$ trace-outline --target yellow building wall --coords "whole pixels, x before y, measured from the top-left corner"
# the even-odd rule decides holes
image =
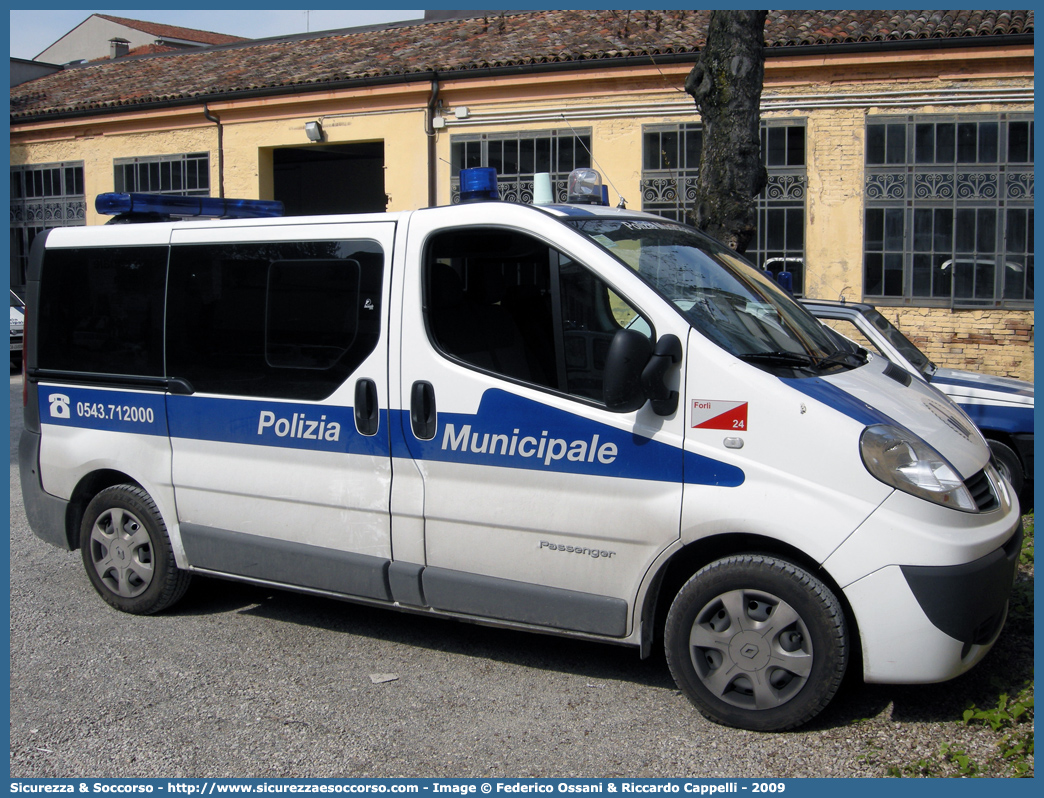
[[[770,61],[763,100],[765,118],[803,118],[806,122],[806,292],[807,297],[862,299],[864,148],[866,114],[1032,111],[1032,103],[1016,104],[873,106],[874,102],[899,88],[941,92],[996,86],[1033,87],[1032,77],[1004,75],[1004,61],[996,60],[997,74],[976,80],[967,75],[917,75],[924,62],[912,66],[902,85],[865,74],[784,66]],[[610,203],[616,205],[621,194],[630,209],[641,209],[642,133],[643,125],[699,121],[693,101],[680,90],[686,70],[678,66],[653,71],[619,70],[614,74],[566,75],[450,82],[442,86],[440,112],[447,122],[435,135],[438,203],[450,203],[452,135],[590,128],[594,163],[610,186]],[[418,85],[302,99],[261,100],[210,106],[223,123],[225,196],[271,198],[273,194],[273,152],[280,147],[302,148],[374,141],[385,142],[385,189],[391,211],[421,208],[427,204],[427,145],[425,110],[431,87]],[[89,224],[100,223],[90,197],[112,189],[113,159],[204,151],[210,152],[212,194],[218,190],[217,128],[196,108],[132,119],[114,116],[107,127],[101,122],[70,124],[67,131],[36,137],[12,134],[11,163],[44,163],[71,160],[84,160]],[[1033,311],[975,311],[902,307],[881,309],[940,365],[974,369],[1033,380]],[[305,122],[321,118],[327,141],[311,145],[304,133]],[[453,110],[468,106],[471,115],[458,120]],[[853,107],[829,107],[841,99]],[[966,69],[959,61],[947,69]]]
[[[114,160],[122,158],[171,155],[198,152],[211,152],[210,177],[215,197],[217,183],[216,142],[216,127],[195,127],[185,129],[138,133],[91,135],[29,145],[16,145],[11,147],[11,165],[41,164],[65,161],[83,161],[85,194],[87,202],[86,221],[88,225],[103,224],[111,217],[98,215],[94,209],[94,199],[98,194],[114,191]]]
[[[323,143],[308,142],[303,125],[320,117],[313,113],[267,120],[254,118],[238,120],[233,112],[222,113],[222,109],[212,109],[222,120],[222,141],[225,197],[271,199],[273,195],[273,150],[282,147],[306,148],[365,142],[383,141],[385,149],[385,191],[389,198],[388,211],[416,209],[427,205],[427,138],[424,132],[425,114],[423,110],[333,115],[322,122],[326,137]],[[99,131],[73,131],[44,141],[11,144],[11,165],[83,161],[88,224],[102,224],[108,219],[94,212],[93,198],[100,193],[114,191],[114,161],[119,158],[148,157],[200,152],[209,152],[211,196],[219,196],[220,166],[217,124],[204,121],[199,111],[188,127],[174,128],[167,127],[145,132]]]
[[[865,118],[868,114],[960,114],[1014,112],[1032,113],[1032,106],[983,104],[972,106],[937,106],[816,110],[807,114],[806,288],[805,295],[810,298],[862,301],[863,217]],[[976,371],[1034,381],[1034,310],[979,310],[907,307],[878,308],[939,366]],[[860,91],[887,91],[895,86],[881,84],[860,87]]]
[[[863,206],[863,180],[865,111],[847,108],[813,112],[806,115],[806,171],[807,179],[805,245],[805,295],[810,298],[838,299],[843,296],[850,300],[862,298]]]
[[[932,308],[889,308],[881,307],[880,311],[923,351],[936,365],[1033,381],[1034,312],[1005,310],[955,310]]]
[[[863,266],[864,155],[866,115],[875,109],[867,107],[808,109],[796,102],[793,111],[764,113],[766,119],[803,118],[806,122],[806,164],[805,295],[810,298],[862,300]],[[978,311],[895,307],[880,309],[940,366],[967,369],[1033,381],[1033,311],[988,310]],[[627,199],[627,208],[641,210],[642,130],[644,125],[698,121],[697,111],[614,119],[597,118],[604,105],[590,100],[572,104],[569,122],[548,117],[536,122],[515,121],[493,125],[460,123],[439,134],[439,199],[444,204],[450,201],[450,136],[454,134],[499,133],[545,130],[590,129],[595,165],[610,188],[610,204],[616,205],[618,193]],[[471,103],[463,96],[459,103],[487,113],[538,115],[540,107],[503,103]],[[632,103],[651,103],[649,94],[622,94],[613,99],[622,107]],[[924,107],[900,110],[907,113],[953,113],[959,109]],[[1012,107],[980,106],[973,109],[961,108],[960,113],[1010,111]],[[859,87],[862,92],[886,91],[885,85]],[[592,117],[584,119],[584,106],[591,105]],[[677,98],[664,93],[663,102]]]
[[[427,205],[427,145],[424,131],[425,115],[422,110],[381,114],[336,115],[322,120],[325,139],[321,144],[308,142],[304,132],[305,123],[319,118],[313,114],[270,121],[250,121],[226,123],[224,130],[225,160],[225,190],[227,196],[272,198],[273,194],[273,150],[283,147],[305,148],[383,141],[385,154],[385,192],[389,198],[388,211],[417,209]]]

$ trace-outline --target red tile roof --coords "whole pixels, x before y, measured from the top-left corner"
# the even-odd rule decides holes
[[[154,36],[158,38],[172,38],[209,45],[217,45],[248,41],[246,38],[218,33],[124,18],[100,14],[93,15],[95,16]]]
[[[315,90],[362,81],[424,79],[433,71],[446,74],[522,73],[550,65],[573,66],[641,58],[694,58],[705,38],[709,11],[570,11],[526,12],[294,36],[139,58],[125,58],[58,72],[11,88],[11,121],[38,119],[56,115],[79,115],[166,103],[188,103],[247,94]],[[901,46],[903,42],[946,45],[1016,36],[1032,42],[1034,11],[770,11],[764,35],[770,55],[814,46]]]
[[[181,52],[185,48],[171,45],[149,44],[130,49],[126,55],[121,57],[135,56],[174,52]],[[111,56],[102,56],[91,60],[92,63],[111,60]]]

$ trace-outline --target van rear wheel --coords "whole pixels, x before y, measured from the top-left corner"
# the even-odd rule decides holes
[[[191,580],[191,573],[177,568],[173,552],[165,525],[152,498],[141,488],[131,485],[118,485],[103,490],[89,503],[81,525],[80,546],[85,569],[94,588],[107,603],[124,612],[147,615],[158,612],[170,606],[182,597]]]
[[[820,580],[791,562],[763,555],[740,555],[718,560],[701,569],[680,589],[669,611],[664,637],[668,665],[680,689],[706,717],[718,723],[758,731],[779,731],[805,724],[829,703],[842,682],[848,659],[848,641],[843,611],[836,597]]]

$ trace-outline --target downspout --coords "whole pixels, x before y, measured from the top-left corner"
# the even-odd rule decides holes
[[[434,127],[434,119],[439,96],[439,82],[437,73],[433,73],[431,82],[432,92],[428,102],[425,121],[425,132],[427,136],[427,161],[428,183],[428,207],[435,207],[437,203],[437,160],[436,139],[437,133]]]
[[[218,157],[218,194],[219,198],[224,198],[225,194],[224,189],[224,163],[223,140],[223,127],[219,118],[211,114],[205,102],[203,106],[204,117],[209,121],[217,125]]]

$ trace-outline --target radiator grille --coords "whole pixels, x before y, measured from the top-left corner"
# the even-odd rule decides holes
[[[965,481],[966,486],[970,492],[980,512],[986,512],[994,510],[1000,507],[995,488],[984,469],[976,473]]]

